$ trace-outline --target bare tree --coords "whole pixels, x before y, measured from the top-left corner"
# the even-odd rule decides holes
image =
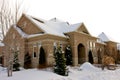
[[[11,0],[13,1],[9,0],[0,0],[1,5],[0,6],[0,41],[2,41],[6,34],[6,33],[12,24],[16,24],[22,14],[23,13],[27,10],[25,9],[23,0]]]
[[[23,4],[24,4],[23,0],[0,0],[0,4],[1,2],[0,7],[0,41],[2,41],[6,34],[8,30],[11,26],[12,25],[14,24],[15,26],[17,23],[17,22],[22,14],[23,13],[25,13],[26,9],[25,9]],[[12,76],[12,72],[14,57],[15,52],[16,54],[16,50],[15,48],[14,50],[12,45],[5,44],[5,46],[10,47],[6,50],[12,49],[11,50],[13,54],[11,56],[9,53],[8,58],[9,59],[8,66],[8,76]],[[14,43],[15,45],[15,42]]]

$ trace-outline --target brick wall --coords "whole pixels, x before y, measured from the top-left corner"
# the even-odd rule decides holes
[[[14,27],[11,27],[4,39],[3,41],[5,45],[4,51],[5,59],[4,64],[5,62],[5,66],[7,66],[9,60],[13,58],[13,51],[14,51],[18,50],[19,52],[19,59],[21,66],[23,66],[24,60],[25,46],[25,39],[16,31]]]

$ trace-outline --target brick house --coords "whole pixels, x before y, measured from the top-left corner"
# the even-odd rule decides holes
[[[54,50],[54,46],[61,44],[62,44],[63,50],[64,51],[67,45],[70,45],[72,49],[73,63],[74,66],[81,64],[86,61],[90,61],[89,60],[91,57],[88,55],[91,54],[93,59],[94,63],[101,63],[101,59],[104,54],[105,50],[105,46],[108,44],[109,47],[109,41],[108,43],[104,43],[96,40],[100,39],[91,35],[84,24],[85,23],[69,24],[68,22],[64,22],[54,18],[50,20],[37,19],[37,18],[25,14],[24,13],[18,22],[16,27],[14,24],[9,30],[6,35],[6,36],[3,41],[3,42],[5,46],[4,46],[2,51],[0,51],[1,52],[3,52],[4,56],[4,66],[7,66],[8,64],[9,59],[13,58],[12,51],[15,50],[19,51],[19,59],[21,66],[22,66],[26,65],[24,63],[25,54],[27,54],[28,53],[31,57],[31,63],[32,67],[36,67],[39,65],[40,65],[41,60],[41,55],[45,55],[42,58],[44,57],[45,58],[45,62],[44,62],[46,66],[52,66],[54,62],[53,54]],[[44,49],[44,53],[41,53],[41,50]],[[92,51],[92,53],[89,53],[89,51]],[[115,47],[113,45],[111,46]],[[115,43],[111,43],[113,44]]]
[[[118,56],[118,52],[117,45],[119,43],[116,42],[110,37],[103,32],[98,36],[100,42],[105,44],[104,47],[104,55],[112,56],[115,60],[117,63],[118,58],[117,54]]]

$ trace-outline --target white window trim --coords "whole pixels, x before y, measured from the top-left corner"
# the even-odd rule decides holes
[[[39,53],[38,58],[39,58],[40,53],[41,43],[38,43],[38,55]]]
[[[33,44],[33,58],[37,58],[35,57],[34,56],[34,52],[35,52],[34,48],[37,47],[36,44]]]

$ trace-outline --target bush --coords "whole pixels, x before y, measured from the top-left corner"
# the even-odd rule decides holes
[[[13,71],[19,71],[20,69],[19,70],[20,64],[19,63],[15,63],[14,65],[13,63]]]
[[[66,48],[65,52],[66,64],[67,65],[72,65],[73,61],[72,60],[72,51],[70,46],[68,45]]]
[[[64,56],[63,52],[62,54],[62,50],[61,46],[59,47],[57,47],[54,52],[56,53],[54,53],[55,63],[54,68],[54,72],[60,75],[66,76],[67,74],[68,76],[66,68],[66,62]]]
[[[13,71],[19,71],[20,69],[19,68],[20,66],[18,58],[18,51],[15,51],[14,54],[13,67]]]

